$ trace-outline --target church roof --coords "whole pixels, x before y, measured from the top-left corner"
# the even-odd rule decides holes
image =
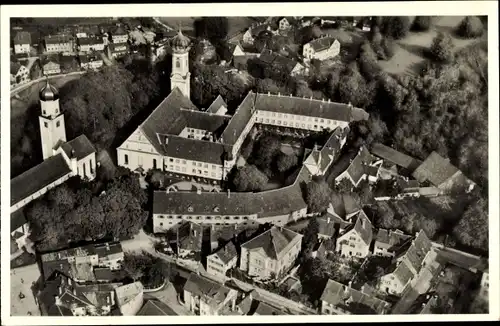
[[[11,180],[11,206],[26,198],[43,188],[61,178],[71,172],[71,170],[64,159],[62,153],[48,158],[36,166],[28,170]]]
[[[90,141],[86,136],[82,134],[76,138],[68,142],[62,143],[61,147],[65,153],[69,158],[75,158],[78,160],[80,160],[91,154],[96,152],[96,150]]]

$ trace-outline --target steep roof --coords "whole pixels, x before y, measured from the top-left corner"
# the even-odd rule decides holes
[[[356,219],[355,223],[346,228],[343,234],[350,232],[351,230],[355,230],[359,235],[365,244],[369,246],[373,238],[373,227],[371,222],[362,209],[357,214],[355,218]]]
[[[199,129],[208,131],[215,134],[220,135],[225,127],[231,116],[221,115],[217,115],[210,112],[204,111],[180,109],[182,115],[183,115],[186,122],[186,127]]]
[[[137,282],[132,283],[115,288],[116,297],[116,301],[119,306],[122,306],[133,300],[136,296],[141,294],[142,292],[143,294],[143,286],[141,282],[137,281]]]
[[[21,208],[10,214],[10,222],[11,232],[15,231],[17,229],[23,225],[27,223],[27,221],[22,208]]]
[[[223,106],[227,108],[227,104],[226,103],[221,96],[222,95],[218,95],[217,97],[212,103],[206,111],[206,112],[210,113],[214,113],[214,114],[219,110],[221,106]]]
[[[80,37],[82,38],[78,38],[77,41],[79,45],[89,45],[100,44],[104,43],[103,39],[99,37]]]
[[[395,278],[399,279],[399,280],[401,284],[405,285],[414,275],[405,262],[400,262],[397,266],[396,264],[395,270],[392,272]]]
[[[336,40],[335,38],[328,36],[324,36],[326,37],[321,37],[313,40],[309,42],[310,46],[314,49],[315,52],[319,52],[328,49]]]
[[[431,182],[435,186],[439,186],[453,176],[459,170],[448,161],[450,160],[444,158],[434,151],[427,157],[421,165],[416,168],[412,175],[417,180],[421,183],[427,181]]]
[[[372,163],[374,159],[373,157],[363,145],[356,156],[352,161],[347,169],[347,172],[355,183],[359,182],[361,178],[365,175],[366,171],[365,169],[368,164]]]
[[[220,249],[215,253],[213,254],[215,255],[226,264],[236,257],[237,257],[237,251],[235,246],[233,242],[229,241],[224,247]]]
[[[335,226],[336,222],[343,222],[342,220],[338,221],[339,219],[332,215],[333,218],[327,219],[329,218],[319,217],[315,219],[318,221],[319,228],[318,229],[318,234],[324,235],[329,237],[333,237],[335,234]]]
[[[16,76],[18,72],[22,65],[17,62],[12,62],[11,60],[10,65],[10,74]]]
[[[18,32],[17,32],[13,40],[14,44],[16,45],[31,44],[31,34],[28,32],[24,31],[20,31]]]
[[[198,296],[202,297],[210,304],[219,304],[223,302],[231,290],[225,286],[215,282],[203,276],[199,275],[195,273],[191,273],[184,286],[184,290]]]
[[[168,315],[173,316],[177,315],[169,306],[162,302],[156,299],[150,299],[152,300],[147,300],[146,302],[136,315],[149,316],[155,316]]]
[[[252,116],[253,112],[253,108],[255,104],[256,98],[256,94],[250,91],[243,100],[234,113],[222,135],[223,142],[230,145],[234,145],[247,124],[250,120]]]
[[[177,245],[182,249],[192,251],[201,251],[202,244],[203,232],[202,226],[196,223],[189,222],[181,223],[177,229],[180,243]]]
[[[274,226],[273,227],[254,238],[241,245],[249,250],[261,248],[265,251],[266,255],[272,259],[278,259],[281,255],[286,247],[297,238],[301,237],[301,235],[290,230],[283,228],[278,228]]]
[[[13,205],[59,179],[71,172],[71,170],[64,159],[61,154],[56,155],[48,158],[36,166],[28,170],[11,180],[11,205]]]
[[[431,242],[423,230],[421,230],[417,235],[408,249],[404,255],[409,263],[418,271],[420,270],[422,263],[425,257],[432,247],[432,243]]]
[[[264,302],[259,301],[256,309],[254,313],[254,315],[263,315],[267,316],[272,315],[288,315],[288,314],[281,310]]]
[[[370,296],[366,294],[330,279],[327,283],[320,300],[324,301],[352,314],[365,314],[370,313],[369,311],[373,311],[373,314],[383,314],[384,310],[388,307],[388,303],[375,297]],[[368,307],[368,312],[364,309],[361,311],[358,307],[361,305]]]
[[[73,158],[80,160],[93,153],[96,153],[96,149],[87,137],[83,134],[79,136],[68,142],[61,144],[61,147],[66,154],[70,159]]]
[[[44,38],[45,42],[45,44],[58,44],[69,43],[72,39],[72,37],[68,35],[62,34],[59,34],[55,35],[51,35],[47,36]]]
[[[263,51],[259,57],[258,60],[265,64],[278,66],[283,69],[288,73],[291,73],[298,63],[298,62],[290,58],[281,55],[275,52],[267,51]]]
[[[380,143],[373,143],[371,146],[371,152],[372,154],[381,158],[406,169],[413,172],[422,162],[419,160],[398,151],[397,151],[390,147],[384,145]]]
[[[189,160],[198,161],[213,164],[218,164],[222,166],[225,155],[230,152],[228,148],[224,144],[216,142],[195,139],[169,135],[168,137],[168,144],[161,147],[163,148],[162,153],[167,156],[181,158]]]
[[[383,229],[379,229],[377,234],[376,239],[377,246],[386,248],[390,250],[393,249],[393,250],[399,247],[411,237],[410,235],[405,235],[402,231],[396,230],[397,231]]]

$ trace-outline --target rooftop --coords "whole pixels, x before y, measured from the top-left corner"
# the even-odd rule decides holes
[[[421,165],[417,167],[413,173],[413,177],[421,183],[427,181],[431,182],[435,186],[439,186],[453,176],[459,170],[448,161],[450,160],[444,158],[434,151],[427,157]]]
[[[64,159],[61,154],[59,154],[48,158],[36,166],[28,170],[11,180],[11,206],[26,198],[43,188],[70,173],[71,170]]]
[[[313,40],[309,42],[310,46],[317,52],[319,52],[327,49],[331,47],[331,45],[337,40],[334,38],[329,36],[325,36]]]
[[[279,259],[284,253],[285,248],[291,243],[302,237],[301,235],[297,233],[287,229],[280,227],[273,226],[268,230],[259,235],[243,244],[241,246],[249,250],[262,249],[269,258],[274,259]]]
[[[126,304],[132,300],[138,295],[140,295],[143,291],[143,286],[141,282],[138,281],[133,283],[125,285],[115,288],[116,297],[118,306],[122,306]]]
[[[28,32],[24,31],[20,31],[18,32],[17,32],[13,40],[14,44],[16,45],[31,44],[31,34]]]
[[[146,302],[141,309],[136,315],[141,316],[155,316],[168,315],[173,316],[177,315],[169,306],[164,303],[160,301],[155,299],[150,299],[152,300],[147,300]]]
[[[225,264],[229,263],[230,261],[236,257],[237,257],[237,250],[233,242],[231,241],[221,248],[212,255],[216,256]]]
[[[83,134],[79,136],[68,142],[62,143],[61,147],[69,159],[74,158],[80,160],[84,158],[93,153],[96,153],[96,149],[87,137]]]
[[[412,172],[422,163],[421,161],[412,157],[395,150],[392,148],[384,145],[380,143],[373,143],[371,147],[371,153],[381,158],[390,162],[406,169]]]
[[[195,273],[191,273],[187,281],[184,286],[184,291],[190,292],[193,295],[199,296],[203,298],[207,303],[212,304],[218,305],[223,302],[231,290],[225,286],[215,282],[203,276],[199,275]]]

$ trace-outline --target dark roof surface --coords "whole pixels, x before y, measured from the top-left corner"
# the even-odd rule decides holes
[[[13,40],[15,45],[30,44],[31,44],[31,35],[29,32],[23,31],[19,31],[21,32],[17,32]]]
[[[181,114],[183,115],[186,122],[186,127],[199,129],[208,131],[214,133],[218,135],[222,133],[223,129],[226,125],[230,118],[230,116],[222,115],[216,115],[212,113],[192,110],[181,109]]]
[[[299,234],[292,231],[284,228],[280,228],[273,226],[272,228],[266,231],[252,239],[241,245],[250,250],[254,249],[261,248],[266,252],[267,256],[273,259],[278,259],[287,245],[300,236]]]
[[[459,170],[449,162],[449,160],[444,158],[434,151],[427,157],[421,165],[417,167],[413,173],[413,177],[422,183],[426,181],[432,182],[431,183],[436,186],[439,186],[453,176]]]
[[[11,205],[13,205],[59,179],[71,172],[71,170],[64,159],[61,154],[59,154],[48,158],[41,163],[11,180]]]
[[[91,154],[97,152],[93,145],[87,137],[83,134],[68,142],[62,143],[61,147],[66,154],[70,159],[73,158],[80,160]]]
[[[373,163],[374,158],[363,145],[356,156],[352,161],[348,168],[347,167],[347,172],[355,183],[359,182],[360,180],[366,172],[366,165]]]
[[[169,306],[162,302],[158,300],[154,299],[150,300],[147,300],[146,302],[136,315],[149,316],[153,316],[168,315],[173,316],[177,315]]]
[[[186,159],[189,160],[222,165],[225,153],[229,152],[224,144],[216,142],[194,139],[168,135],[168,144],[162,147],[165,149],[162,152],[167,156]]]
[[[219,259],[225,263],[226,264],[231,261],[234,257],[237,257],[237,251],[235,246],[233,242],[230,241],[222,248],[215,253]]]
[[[227,105],[221,96],[220,94],[212,103],[208,109],[205,111],[211,113],[215,113],[219,110],[221,106],[223,106],[227,108]]]
[[[259,301],[256,309],[254,313],[254,315],[267,315],[265,316],[274,315],[286,315],[288,314],[283,311],[264,302]]]
[[[191,273],[187,281],[184,286],[184,290],[189,292],[193,294],[204,298],[210,304],[218,304],[222,303],[229,293],[230,289],[225,286],[215,282],[203,276],[199,275],[195,273]]]
[[[336,40],[336,39],[332,37],[326,36],[327,37],[323,37],[310,41],[309,43],[313,49],[317,52],[325,50],[329,48]]]
[[[392,148],[384,145],[380,143],[373,143],[371,146],[371,153],[385,160],[392,162],[392,163],[407,169],[413,172],[422,162],[419,160],[407,155],[395,150]]]
[[[332,215],[329,220],[327,218],[321,217],[317,218],[318,224],[319,225],[318,234],[324,235],[326,236],[333,237],[335,234],[335,226],[336,222],[340,222],[339,219]]]
[[[15,231],[17,229],[23,225],[27,223],[27,221],[22,208],[19,209],[15,211],[16,212],[11,213],[10,218],[11,232]]]
[[[68,43],[73,39],[68,35],[58,34],[60,35],[50,35],[45,37],[44,39],[46,44],[57,44]]]

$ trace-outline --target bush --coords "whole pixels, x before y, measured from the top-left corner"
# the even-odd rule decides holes
[[[381,45],[382,49],[386,59],[387,60],[393,57],[395,53],[395,43],[393,39],[389,37],[387,37],[382,40]]]
[[[419,32],[428,31],[430,28],[432,21],[432,17],[430,16],[416,16],[414,20],[412,25],[411,28],[412,31]]]
[[[482,22],[480,18],[476,16],[466,16],[460,23],[457,27],[457,35],[461,37],[468,38],[473,38],[480,37],[484,31],[484,27]]]
[[[383,17],[382,20],[381,32],[383,35],[391,37],[397,40],[404,38],[408,34],[410,27],[410,22],[409,17],[405,16],[394,16],[392,17]]]
[[[451,62],[454,58],[453,48],[454,48],[451,37],[447,34],[440,32],[434,39],[429,50],[429,54],[432,60],[443,63],[447,63]]]

